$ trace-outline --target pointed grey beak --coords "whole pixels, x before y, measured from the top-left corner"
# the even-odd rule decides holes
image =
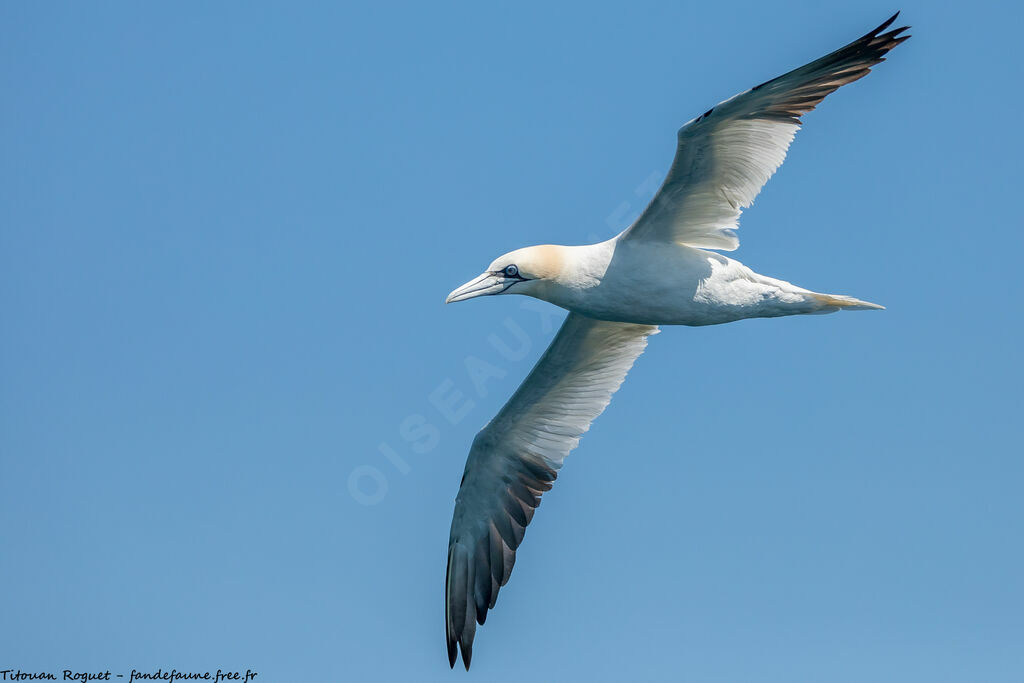
[[[445,304],[449,303],[467,300],[476,297],[500,293],[505,290],[505,280],[503,277],[487,272],[468,282],[451,292],[446,299]]]

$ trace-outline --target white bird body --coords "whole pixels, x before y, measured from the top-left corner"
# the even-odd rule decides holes
[[[484,273],[450,293],[447,302],[505,293],[529,295],[571,311],[554,340],[514,395],[473,440],[453,513],[445,587],[446,630],[449,660],[453,667],[459,650],[468,670],[477,623],[482,624],[512,570],[516,552],[544,492],[550,489],[564,460],[609,401],[659,325],[703,326],[745,319],[883,308],[851,297],[818,293],[757,273],[741,263],[709,249],[730,251],[738,248],[738,218],[783,161],[803,116],[839,87],[865,76],[892,48],[907,39],[905,27],[885,32],[896,17],[841,49],[724,101],[679,129],[674,162],[654,199],[632,226],[611,240],[584,246],[543,245],[519,249],[495,259]]]
[[[502,257],[498,262],[518,263],[521,270],[535,258],[546,258],[556,265],[557,271],[546,278],[525,281],[508,292],[536,297],[585,316],[602,320],[637,324],[699,326],[724,323],[749,318],[832,312],[843,308],[882,308],[876,305],[850,298],[816,293],[785,281],[758,274],[738,261],[717,253],[681,244],[622,239],[618,236],[605,242],[581,246],[546,245],[518,250]]]

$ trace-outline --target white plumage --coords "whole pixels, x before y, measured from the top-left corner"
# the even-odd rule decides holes
[[[863,77],[891,49],[906,39],[905,27],[886,32],[895,15],[872,32],[829,55],[720,103],[679,130],[675,158],[661,189],[635,223],[615,238],[594,245],[527,247],[499,257],[481,275],[449,294],[448,302],[504,293],[522,294],[546,300],[570,311],[555,339],[518,390],[473,442],[456,502],[450,537],[446,585],[446,630],[449,659],[453,667],[459,648],[468,670],[477,623],[483,624],[514,564],[515,553],[544,491],[549,490],[563,461],[607,404],[659,325],[708,325],[755,317],[771,317],[882,307],[850,297],[818,293],[757,273],[737,261],[706,249],[733,251],[740,244],[735,232],[742,209],[748,207],[783,160],[804,115],[840,86]]]

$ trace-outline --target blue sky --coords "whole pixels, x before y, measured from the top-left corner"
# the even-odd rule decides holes
[[[4,3],[0,8],[0,311],[0,669],[256,669],[263,681],[452,680],[444,648],[442,591],[450,515],[470,440],[516,387],[551,338],[562,312],[515,296],[443,306],[444,296],[507,250],[534,243],[582,243],[611,236],[637,214],[671,161],[676,127],[728,96],[838,48],[883,21],[897,6],[870,2],[709,3],[303,4]],[[702,329],[672,328],[659,335],[566,465],[531,526],[510,583],[478,636],[471,677],[482,680],[897,681],[1012,681],[1024,670],[1024,463],[1021,456],[1021,221],[1017,209],[1021,152],[1020,8],[1009,3],[905,2],[901,8],[914,36],[866,79],[839,91],[808,117],[788,160],[742,220],[739,259],[766,275],[886,304],[886,312],[750,321]],[[514,342],[517,327],[530,342],[523,355],[503,358],[488,337]],[[477,388],[465,369],[475,357],[503,374]],[[458,391],[466,413],[453,425],[434,404]]]

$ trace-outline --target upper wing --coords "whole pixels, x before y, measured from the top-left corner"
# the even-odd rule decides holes
[[[477,435],[470,450],[456,503],[450,536],[446,582],[446,624],[449,661],[453,667],[460,644],[463,661],[468,671],[477,621],[483,625],[488,609],[494,606],[499,588],[508,581],[520,542],[544,491],[549,490],[563,461],[595,418],[603,411],[657,327],[601,321],[570,313],[548,349],[506,405]]]
[[[864,77],[872,66],[884,60],[887,52],[911,36],[899,36],[908,26],[883,33],[897,17],[898,13],[870,33],[829,55],[728,99],[679,129],[676,155],[663,185],[639,219],[623,234],[623,238],[682,243],[694,247],[728,250],[737,249],[739,241],[735,233],[741,209],[749,206],[767,181],[784,160],[789,146],[801,123],[799,116],[812,110],[828,95],[841,86]]]

